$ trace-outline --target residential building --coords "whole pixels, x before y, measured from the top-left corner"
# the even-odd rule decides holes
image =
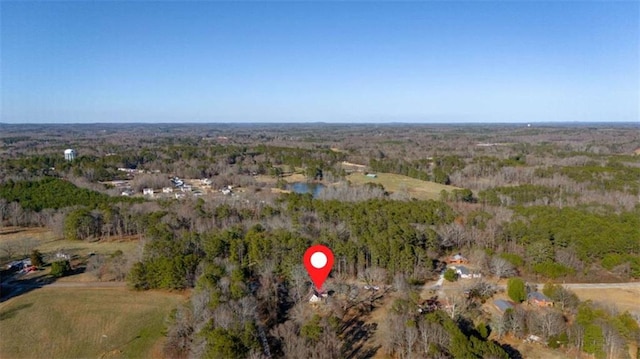
[[[481,274],[476,272],[473,272],[468,268],[464,266],[456,266],[452,267],[455,271],[460,277],[460,278],[464,279],[481,278]]]
[[[466,264],[469,262],[468,259],[467,259],[459,253],[455,255],[448,258],[447,259],[447,263],[452,264]]]
[[[552,300],[548,297],[542,293],[535,291],[537,292],[532,292],[527,295],[527,299],[529,304],[532,304],[543,307],[553,306],[554,304]]]

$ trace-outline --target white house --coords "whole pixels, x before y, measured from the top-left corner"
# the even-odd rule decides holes
[[[154,195],[154,190],[151,188],[144,188],[143,191],[143,195],[147,195],[152,196]]]
[[[57,252],[55,255],[56,258],[59,259],[70,260],[71,258],[72,257],[68,254],[60,252]]]
[[[472,272],[466,267],[462,266],[455,266],[457,267],[452,267],[459,276],[464,279],[479,278],[481,278],[481,274]]]
[[[309,302],[312,303],[317,303],[321,302],[323,298],[327,298],[328,296],[329,295],[325,292],[320,292],[314,289],[312,289],[312,293],[309,299]]]
[[[173,188],[169,187],[163,187],[162,190],[163,193],[171,193],[173,192]]]

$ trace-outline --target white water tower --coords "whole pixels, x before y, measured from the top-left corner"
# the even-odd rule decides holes
[[[66,149],[64,152],[64,156],[66,161],[72,161],[76,158],[77,154],[77,152],[73,149]]]

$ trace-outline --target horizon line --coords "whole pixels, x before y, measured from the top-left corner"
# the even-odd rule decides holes
[[[600,121],[576,121],[500,121],[492,122],[450,121],[448,122],[442,121],[374,121],[368,122],[364,121],[360,122],[346,121],[237,121],[233,122],[217,121],[183,121],[179,122],[165,121],[156,122],[148,121],[106,122],[4,122],[0,122],[0,125],[129,125],[139,124],[152,125],[196,125],[213,124],[236,125],[256,124],[267,125],[271,124],[276,125],[286,124],[288,125],[323,124],[334,125],[332,124],[347,125],[374,125],[387,124],[392,125],[396,124],[400,125],[423,124],[452,125],[522,125],[545,124],[636,124],[640,125],[640,120]]]

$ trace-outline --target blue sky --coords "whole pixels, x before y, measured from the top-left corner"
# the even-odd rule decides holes
[[[1,122],[25,123],[48,122],[472,122],[633,121],[640,120],[640,6],[639,2],[579,1],[385,2],[125,2],[23,2],[1,1]]]

